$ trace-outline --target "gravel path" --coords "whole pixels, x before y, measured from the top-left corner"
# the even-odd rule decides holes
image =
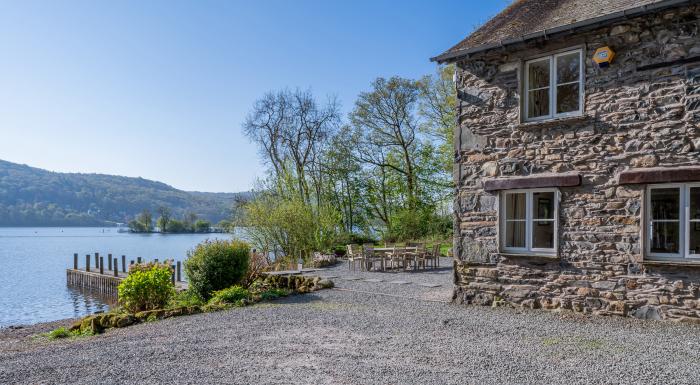
[[[47,326],[0,331],[0,384],[201,384],[205,383],[268,384],[560,384],[700,384],[700,327],[696,326],[618,318],[590,317],[565,313],[454,305],[438,302],[449,299],[450,269],[445,273],[348,273],[346,266],[322,271],[319,275],[336,275],[339,288],[228,311],[177,318],[111,331],[103,335],[75,340],[51,342],[26,336]],[[446,285],[437,287],[419,286],[419,282]],[[403,293],[423,300],[396,298]],[[396,280],[410,281],[406,284],[388,283]],[[363,280],[343,280],[357,275]]]

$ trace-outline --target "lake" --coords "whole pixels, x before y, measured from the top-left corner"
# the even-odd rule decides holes
[[[148,260],[157,258],[161,261],[168,258],[183,261],[188,251],[204,240],[218,238],[228,239],[233,236],[229,234],[141,234],[119,233],[116,228],[0,228],[0,323],[0,327],[28,324],[82,316],[97,311],[108,310],[113,298],[97,295],[88,291],[69,287],[66,283],[66,268],[72,267],[74,253],[78,253],[80,266],[84,265],[85,255],[97,252],[105,256],[110,252],[121,261],[121,255],[127,255],[127,262],[140,256]]]

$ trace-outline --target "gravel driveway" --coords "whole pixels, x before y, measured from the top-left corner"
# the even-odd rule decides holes
[[[0,331],[0,384],[202,384],[207,383],[268,384],[598,384],[700,384],[700,327],[696,326],[618,318],[590,317],[567,313],[453,305],[438,301],[449,300],[451,273],[450,268],[430,273],[351,273],[343,266],[319,272],[319,275],[334,276],[338,288],[228,311],[170,319],[111,331],[103,335],[75,340],[51,342],[26,336],[54,325]]]

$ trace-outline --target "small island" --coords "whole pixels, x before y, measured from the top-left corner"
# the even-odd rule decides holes
[[[199,218],[197,214],[190,212],[187,213],[179,220],[172,217],[172,210],[165,206],[160,206],[157,211],[159,216],[154,226],[152,213],[149,209],[145,209],[135,218],[128,222],[128,226],[129,232],[136,233],[150,233],[175,234],[198,233],[227,233],[232,232],[234,227],[232,221],[222,220],[216,226],[212,226],[211,222]]]

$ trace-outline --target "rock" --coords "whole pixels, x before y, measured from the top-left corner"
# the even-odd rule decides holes
[[[658,158],[654,155],[646,155],[636,158],[635,158],[631,161],[631,165],[632,167],[641,168],[647,168],[654,167],[658,165]]]
[[[661,320],[662,318],[660,313],[658,307],[645,305],[633,311],[631,315],[636,318],[648,320]]]
[[[321,279],[321,280],[317,282],[317,286],[322,289],[326,289],[333,288],[334,286],[334,282],[328,279]]]
[[[619,25],[612,27],[612,28],[610,32],[610,36],[614,36],[623,34],[631,30],[631,27],[628,25]]]
[[[494,177],[498,175],[498,163],[494,161],[490,161],[483,164],[481,168],[481,174],[484,176],[490,177]]]
[[[591,284],[592,287],[600,290],[609,291],[614,290],[617,285],[615,282],[609,281],[596,281]]]

